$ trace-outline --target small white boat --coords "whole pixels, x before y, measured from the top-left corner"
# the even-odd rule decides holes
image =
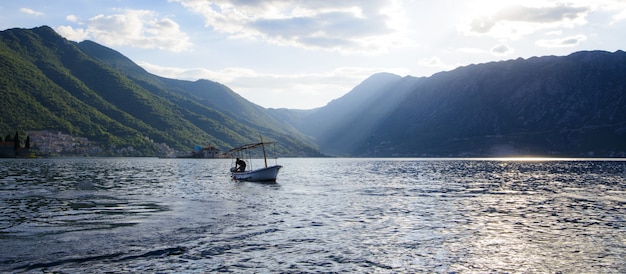
[[[243,166],[243,170],[236,160],[230,170],[233,180],[261,182],[275,182],[277,178],[279,171],[283,166],[277,164],[272,166],[268,166],[265,145],[270,144],[275,144],[272,142],[263,142],[261,137],[261,142],[257,143],[247,144],[227,151],[232,155],[238,155],[237,160],[241,158],[244,162]],[[251,163],[251,157],[250,150],[261,147],[263,154],[264,167],[248,170],[244,169],[249,165],[245,163],[245,159],[249,160],[246,162]]]
[[[231,168],[231,175],[234,180],[246,181],[263,182],[275,182],[279,171],[283,167],[280,165],[268,166],[270,167],[259,168],[254,170],[241,172],[235,171],[235,167]]]

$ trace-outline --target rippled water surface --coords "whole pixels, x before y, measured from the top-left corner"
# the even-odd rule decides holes
[[[498,160],[368,159],[280,159],[283,169],[276,184],[231,181],[227,172],[231,160],[115,158],[78,158],[74,159],[0,159],[0,272],[204,272],[217,271],[240,272],[503,272],[626,273],[626,161],[555,160],[531,161]]]

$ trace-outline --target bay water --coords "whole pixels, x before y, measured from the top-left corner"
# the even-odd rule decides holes
[[[226,272],[245,273],[301,273],[324,272],[403,273],[626,273],[626,161],[618,159],[402,159],[284,158],[277,160],[283,167],[275,184],[231,181],[228,171],[232,161],[227,159],[87,158],[51,158],[47,159],[0,159],[0,272],[20,273],[24,272],[91,273],[113,272],[184,273]]]

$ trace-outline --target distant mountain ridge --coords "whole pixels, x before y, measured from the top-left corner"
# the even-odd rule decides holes
[[[626,58],[625,52],[585,51],[561,57],[552,56],[513,60],[466,66],[451,71],[420,78],[380,74],[370,77],[345,96],[330,103],[325,107],[303,114],[294,126],[314,136],[324,153],[355,156],[452,157],[479,157],[516,155],[618,157],[626,157]],[[329,121],[322,126],[314,127],[323,120]]]
[[[599,51],[576,52],[567,56],[546,56],[470,65],[427,77],[400,76],[386,73],[372,75],[344,96],[334,100],[323,107],[309,110],[265,109],[244,99],[225,85],[208,80],[184,81],[160,77],[149,73],[118,52],[91,41],[69,42],[46,26],[32,29],[11,29],[0,32],[0,135],[28,130],[52,130],[83,137],[102,147],[103,155],[115,155],[115,148],[125,147],[126,156],[161,156],[163,144],[181,151],[209,143],[223,150],[245,143],[258,141],[259,135],[278,142],[280,156],[314,156],[329,155],[359,157],[484,157],[499,156],[626,157],[626,72],[626,53]]]

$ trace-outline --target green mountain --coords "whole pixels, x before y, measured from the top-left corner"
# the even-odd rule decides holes
[[[211,81],[201,80],[196,82],[168,79],[152,75],[119,53],[90,41],[77,43],[66,40],[47,26],[30,29],[11,29],[0,32],[0,104],[1,110],[0,135],[17,131],[50,130],[87,138],[102,148],[102,155],[116,155],[115,148],[132,147],[132,156],[154,156],[163,154],[161,143],[180,151],[188,151],[199,145],[210,144],[224,151],[241,144],[258,141],[260,134],[267,140],[277,141],[279,154],[285,156],[316,156],[320,155],[312,141],[291,126],[283,124],[268,114],[265,109],[247,101],[225,86]]]

